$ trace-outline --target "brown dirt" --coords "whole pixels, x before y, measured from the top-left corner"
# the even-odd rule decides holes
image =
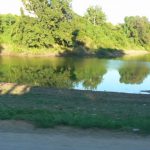
[[[36,150],[71,150],[125,150],[149,150],[150,144],[150,137],[148,136],[141,136],[134,134],[129,134],[121,132],[117,132],[101,130],[96,129],[84,130],[63,127],[59,127],[52,129],[39,129],[35,128],[30,124],[20,121],[0,121],[0,145],[2,150]]]

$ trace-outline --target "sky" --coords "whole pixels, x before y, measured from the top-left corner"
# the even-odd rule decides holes
[[[99,5],[103,10],[107,16],[107,19],[108,21],[114,23],[112,24],[122,23],[124,19],[125,16],[137,16],[135,15],[143,16],[147,16],[149,19],[150,21],[150,0],[73,0],[72,4],[73,8],[74,11],[80,15],[83,15],[86,11],[87,8],[92,5]],[[20,13],[21,0],[0,0],[0,14],[5,13],[21,14]]]

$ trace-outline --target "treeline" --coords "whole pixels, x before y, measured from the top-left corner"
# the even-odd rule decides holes
[[[73,51],[77,53],[87,52],[90,53],[94,53],[102,49],[150,49],[150,23],[148,18],[144,17],[134,16],[130,17],[126,17],[123,24],[114,25],[107,22],[105,13],[103,12],[101,8],[97,6],[88,8],[86,14],[82,17],[74,13],[72,9],[70,0],[50,0],[52,1],[44,0],[22,0],[24,5],[26,9],[31,15],[29,16],[24,13],[23,9],[21,9],[21,16],[10,15],[0,15],[0,35],[1,33],[0,42],[3,43],[13,45],[15,45],[15,48],[19,50],[24,48],[27,51],[32,51],[32,49],[37,49],[52,50],[56,51],[61,50]]]

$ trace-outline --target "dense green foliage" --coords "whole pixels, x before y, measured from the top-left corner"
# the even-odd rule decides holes
[[[50,48],[54,46],[56,44],[60,45],[67,46],[67,47],[72,45],[71,35],[66,36],[68,31],[67,27],[67,25],[69,29],[72,18],[72,12],[70,8],[69,7],[69,2],[67,1],[57,1],[53,0],[50,4],[48,1],[37,1],[39,2],[32,0],[28,1],[23,1],[26,7],[29,12],[34,12],[34,17],[31,17],[25,16],[23,12],[21,17],[14,28],[18,30],[13,30],[12,37],[13,40],[20,44],[26,45],[27,47],[40,48],[44,47],[45,48]]]
[[[128,37],[129,38],[137,44],[143,46],[149,46],[150,44],[150,23],[146,17],[141,17],[137,16],[135,17],[126,17],[125,20],[125,24],[123,26],[126,33]]]
[[[94,53],[102,49],[109,49],[107,48],[116,49],[150,49],[150,23],[146,17],[141,17],[137,16],[133,17],[126,17],[124,24],[117,25],[113,25],[107,22],[105,14],[100,7],[97,6],[88,8],[86,15],[82,17],[74,13],[71,8],[71,0],[53,0],[49,1],[45,0],[22,0],[25,7],[30,14],[29,16],[24,13],[23,9],[21,9],[21,16],[7,15],[0,15],[0,25],[1,43],[15,45],[19,47],[24,47],[26,51],[34,48],[39,49],[51,49],[56,50],[60,49],[71,50],[76,53],[82,54],[83,53]]]
[[[106,22],[106,16],[100,7],[96,6],[94,7],[89,7],[85,16],[85,18],[95,26],[96,25],[101,25]]]

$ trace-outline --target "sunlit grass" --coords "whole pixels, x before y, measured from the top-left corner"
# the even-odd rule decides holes
[[[30,87],[26,85],[19,85],[11,83],[0,83],[0,95],[11,94],[15,94],[19,95],[24,94],[30,91]]]

